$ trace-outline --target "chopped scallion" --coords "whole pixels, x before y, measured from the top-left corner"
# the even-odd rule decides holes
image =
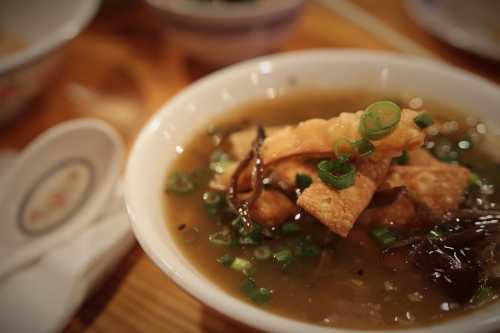
[[[364,157],[369,155],[373,153],[375,151],[375,147],[369,140],[365,138],[361,138],[361,139],[354,141],[352,144],[358,153],[360,157]]]
[[[311,185],[312,181],[311,177],[305,174],[299,173],[297,173],[295,177],[295,181],[296,187],[302,191]]]
[[[316,257],[320,255],[321,251],[319,247],[315,244],[309,241],[304,240],[300,241],[299,241],[295,248],[295,251],[294,251],[297,256],[308,257]]]
[[[207,211],[210,215],[215,215],[219,214],[224,207],[225,205],[225,198],[223,194],[219,192],[212,191],[208,191],[203,194],[203,199],[204,205]]]
[[[231,266],[231,265],[235,259],[235,257],[231,255],[227,254],[225,254],[217,259],[217,262],[223,265],[228,267]]]
[[[336,161],[326,160],[322,161],[317,165],[318,170],[318,174],[321,180],[325,183],[332,186],[337,189],[344,189],[354,185],[356,176],[356,169],[352,164],[348,162],[347,158],[343,157],[339,157]]]
[[[257,303],[263,303],[269,300],[271,296],[271,292],[268,289],[260,287],[260,288],[256,285],[254,281],[247,279],[242,284],[240,288],[241,290],[248,298]]]
[[[195,168],[190,174],[192,180],[195,186],[198,188],[205,186],[208,182],[212,176],[212,173],[209,168]]]
[[[241,220],[237,221],[233,220],[234,226],[239,226],[237,231],[240,236],[238,240],[240,245],[261,245],[263,237],[261,228],[259,224],[254,224],[251,229],[246,228],[243,224]]]
[[[449,138],[443,136],[439,136],[434,139],[432,150],[432,154],[437,158],[442,161],[447,162],[451,162],[458,161],[461,157],[461,151],[454,144]]]
[[[299,224],[298,223],[290,222],[292,223],[287,223],[281,226],[281,231],[285,234],[289,234],[301,231],[301,228]]]
[[[271,256],[271,250],[269,246],[268,246],[262,245],[264,246],[260,246],[254,249],[253,253],[256,259],[259,260],[266,260],[270,258]]]
[[[472,303],[478,306],[481,306],[494,300],[499,297],[498,296],[494,288],[489,286],[480,286],[474,295],[471,300],[471,304]]]
[[[196,190],[196,186],[190,174],[183,172],[178,171],[169,175],[167,179],[166,187],[165,191],[177,194],[186,194],[194,192]]]
[[[241,216],[238,215],[236,218],[231,221],[231,225],[234,229],[239,230],[243,227],[243,221],[241,217]]]
[[[212,154],[210,158],[210,169],[216,173],[220,174],[225,172],[225,170],[233,164],[235,163],[235,162],[231,160],[228,154],[227,154],[223,151],[219,149],[216,149]]]
[[[232,238],[231,231],[226,227],[220,231],[214,233],[210,235],[209,236],[209,240],[212,244],[220,246],[228,246],[232,244]]]
[[[422,113],[417,116],[414,119],[415,124],[420,128],[423,129],[433,124],[434,122],[432,118],[429,114],[425,113]]]
[[[245,272],[248,272],[252,267],[252,263],[249,261],[245,259],[239,257],[235,257],[230,266],[232,269],[240,272],[245,274]]]
[[[459,141],[458,140],[457,147],[463,150],[468,150],[473,148],[474,144],[471,138],[470,137],[466,137]]]
[[[283,249],[279,251],[274,253],[273,256],[274,261],[278,264],[283,268],[285,269],[287,268],[292,264],[294,259],[292,253],[289,249]]]
[[[384,227],[377,227],[370,230],[370,234],[380,243],[384,246],[389,246],[396,242],[397,241],[397,237],[393,232],[388,229]]]
[[[238,243],[241,245],[255,245],[253,246],[260,245],[262,242],[261,237],[253,234],[252,234],[248,236],[241,237],[238,239]]]
[[[478,174],[471,172],[470,179],[469,178],[469,183],[471,186],[475,186],[480,187],[483,183],[481,179]]]
[[[371,140],[379,140],[393,132],[400,121],[402,112],[398,105],[390,101],[380,101],[372,104],[367,107],[360,120],[359,129],[360,134],[365,138]]]
[[[442,238],[443,234],[441,231],[436,228],[434,228],[429,231],[429,238],[438,240]]]

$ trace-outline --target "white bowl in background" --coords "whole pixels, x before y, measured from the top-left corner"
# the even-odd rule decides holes
[[[285,43],[303,7],[303,0],[281,0],[234,3],[220,3],[212,4],[194,0],[146,0],[161,15],[171,41],[183,48],[188,55],[204,63],[217,66],[230,64],[276,50]]]
[[[0,56],[0,124],[11,118],[32,98],[37,94],[49,79],[60,58],[60,51],[62,46],[77,35],[95,15],[99,6],[100,0],[27,0],[23,1],[15,0],[0,0],[0,30],[3,34],[24,40],[26,46],[6,56]]]
[[[463,110],[468,110],[485,121],[491,129],[496,124],[500,124],[500,90],[494,84],[461,70],[437,62],[393,54],[374,52],[317,50],[264,57],[227,68],[208,76],[185,89],[163,107],[143,129],[134,145],[129,158],[126,174],[126,202],[136,237],[145,251],[163,271],[185,290],[209,306],[228,316],[253,327],[272,332],[297,332],[320,333],[359,332],[355,330],[328,328],[297,321],[270,313],[228,294],[197,270],[177,246],[165,223],[171,223],[164,214],[163,199],[163,189],[166,173],[171,163],[177,156],[176,147],[185,144],[192,135],[206,126],[210,120],[236,106],[255,100],[264,100],[306,89],[353,90],[365,90],[378,92],[382,95],[398,94],[427,98]],[[390,332],[438,333],[492,332],[500,330],[500,301],[483,309],[459,318],[432,326],[416,329],[396,330]]]

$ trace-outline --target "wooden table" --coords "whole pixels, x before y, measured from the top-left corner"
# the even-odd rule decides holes
[[[185,59],[181,51],[169,42],[154,14],[140,1],[116,1],[104,7],[89,28],[67,46],[64,62],[58,75],[38,98],[27,108],[26,112],[0,131],[0,149],[11,148],[20,149],[40,133],[58,122],[81,116],[94,116],[106,119],[120,129],[129,146],[140,127],[155,111],[173,95],[194,80],[208,73],[206,69]],[[181,290],[152,263],[139,247],[135,247],[86,302],[66,328],[67,332],[87,331],[92,332],[256,332],[215,312]],[[398,51],[371,31],[367,32],[341,16],[326,10],[312,1],[308,1],[305,11],[284,50],[331,47],[338,48],[359,48]],[[500,83],[500,69],[499,65],[462,52],[444,44],[427,34],[410,21],[400,0],[352,0],[391,28],[410,38],[436,55],[439,59],[474,72]]]

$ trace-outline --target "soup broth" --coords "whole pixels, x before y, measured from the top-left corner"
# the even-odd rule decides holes
[[[399,252],[387,253],[370,231],[370,227],[358,222],[346,238],[336,237],[330,242],[323,242],[328,229],[311,216],[303,213],[293,218],[300,223],[300,230],[279,228],[275,231],[277,236],[262,239],[264,250],[271,250],[275,257],[257,259],[255,250],[258,246],[250,244],[221,246],[210,241],[209,237],[225,226],[230,229],[234,215],[223,213],[217,215],[209,214],[202,198],[207,189],[211,175],[207,170],[214,150],[231,151],[227,139],[229,134],[252,125],[271,126],[296,123],[311,118],[331,118],[342,112],[355,112],[382,98],[391,100],[405,107],[409,101],[403,98],[355,92],[338,94],[305,92],[301,94],[243,105],[229,113],[227,117],[216,120],[188,141],[168,172],[179,170],[196,173],[198,187],[188,194],[165,193],[165,212],[169,222],[168,226],[182,252],[199,271],[218,286],[235,297],[243,299],[268,311],[302,321],[321,325],[355,329],[391,329],[429,325],[463,315],[477,308],[473,302],[460,303],[451,298],[427,278]],[[443,105],[433,104],[426,100],[424,107],[433,117],[435,122],[446,123],[451,128],[447,133],[433,136],[457,142],[466,137],[471,145],[482,134],[477,132],[479,122]],[[498,166],[491,157],[480,151],[476,146],[459,150],[460,162],[468,166],[485,182],[494,187],[499,183]],[[241,272],[224,265],[223,257],[244,259],[252,263],[252,272]],[[495,208],[499,198],[494,191],[488,195],[488,209]],[[277,265],[276,253],[293,256],[292,260]],[[261,295],[250,290],[261,287],[270,292]],[[468,205],[478,205],[477,197],[472,197]],[[496,299],[496,289],[490,290],[490,300]],[[436,149],[435,145],[427,143],[427,149]],[[407,231],[399,231],[403,236]]]

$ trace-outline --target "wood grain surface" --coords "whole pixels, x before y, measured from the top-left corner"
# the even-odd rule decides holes
[[[130,146],[139,129],[156,110],[178,91],[193,81],[209,73],[211,70],[184,57],[183,52],[170,42],[153,12],[141,1],[113,1],[103,7],[97,17],[86,30],[66,47],[63,62],[57,75],[38,98],[26,108],[25,112],[0,130],[0,149],[21,149],[43,131],[59,122],[76,117],[89,116],[102,118],[117,126]],[[66,328],[65,332],[255,332],[205,306],[180,289],[150,261],[137,244],[87,300]],[[344,18],[309,0],[306,8],[285,48],[281,51],[312,48],[357,48],[395,51],[372,31],[366,31]],[[499,65],[462,52],[447,45],[427,34],[410,21],[400,0],[354,0],[352,1],[389,26],[436,54],[440,59],[500,83],[500,69]]]

